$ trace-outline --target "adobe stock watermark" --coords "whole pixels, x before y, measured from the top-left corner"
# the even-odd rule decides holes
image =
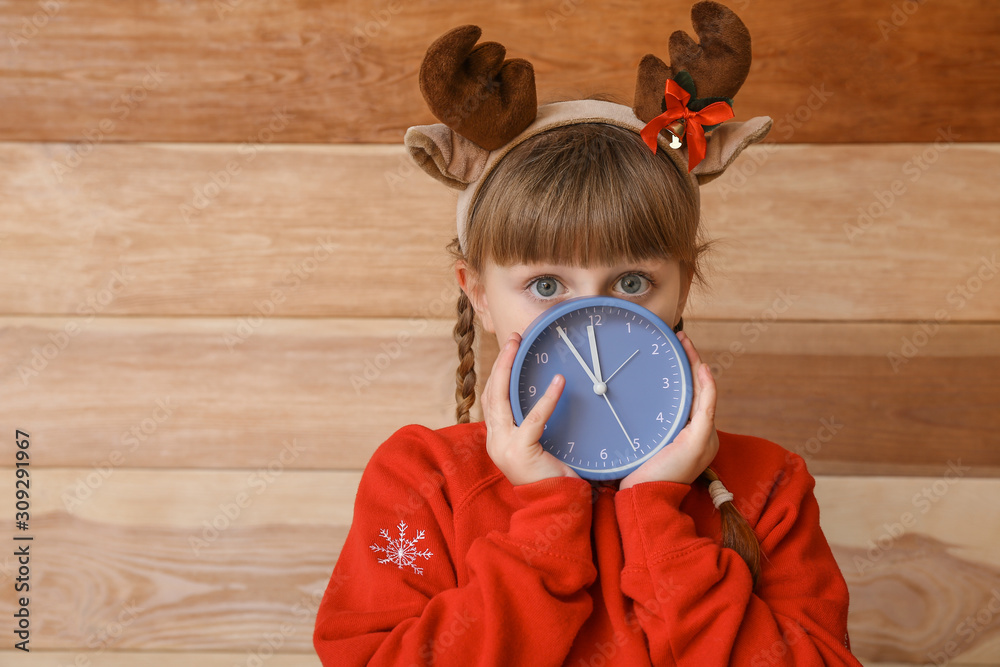
[[[793,472],[797,472],[808,464],[811,459],[844,428],[844,424],[838,422],[836,417],[819,419],[820,425],[815,435],[807,439],[804,443],[800,443],[794,450],[787,450],[785,457],[785,466]],[[735,503],[742,514],[746,517],[757,515],[761,511],[772,495],[775,490],[788,483],[791,477],[783,468],[778,468],[773,474],[770,480],[764,479],[757,481],[756,490],[750,497],[740,497],[735,499]]]
[[[454,299],[450,284],[429,304],[422,309],[419,317],[410,317],[407,328],[397,332],[394,339],[379,344],[380,351],[365,358],[361,373],[352,373],[349,379],[356,394],[359,395],[379,379],[382,373],[404,354],[416,335],[425,330],[429,325],[430,319],[439,318],[445,313],[453,310]]]
[[[226,15],[233,12],[243,4],[245,0],[214,0],[213,6],[220,21],[225,19]]]
[[[737,359],[748,351],[750,346],[758,340],[762,334],[768,332],[769,324],[778,320],[779,316],[787,312],[800,297],[785,289],[779,289],[770,306],[764,309],[759,315],[744,323],[740,326],[741,339],[732,341],[725,351],[713,353],[712,359],[707,362],[716,382],[723,373],[734,365]]]
[[[298,619],[298,624],[281,623],[277,632],[264,633],[256,647],[247,651],[247,656],[243,662],[236,664],[232,667],[262,667],[266,661],[273,657],[289,638],[294,635],[304,624],[311,633],[318,610],[324,595],[323,590],[311,595],[302,596],[291,608],[291,614]],[[349,580],[349,576],[334,571],[328,584],[329,592],[334,595]]]
[[[441,621],[432,639],[427,640],[418,650],[419,657],[424,660],[422,664],[431,665],[440,664],[436,662],[450,649],[457,643],[458,639],[468,631],[479,618],[469,609],[464,609],[460,612],[454,613],[449,621]]]
[[[255,159],[260,146],[273,142],[275,135],[285,130],[290,121],[296,117],[289,113],[285,107],[279,110],[276,106],[272,111],[272,116],[267,125],[248,137],[236,150],[237,158],[228,160],[223,167],[210,173],[208,180],[199,185],[194,186],[190,202],[179,204],[179,212],[185,223],[189,224],[215,201],[230,185],[235,177],[241,173],[243,168]]]
[[[352,45],[340,43],[342,53],[346,62],[350,64],[359,59],[361,54],[381,33],[391,22],[394,17],[402,11],[404,4],[403,0],[388,0],[377,9],[372,9],[369,13],[372,19],[356,24],[351,31],[353,38]]]
[[[129,454],[133,453],[167,421],[172,417],[174,409],[169,395],[155,400],[155,407],[142,419],[120,434],[118,447],[112,450],[107,457],[98,462],[92,462],[92,470],[85,475],[78,477],[71,491],[64,491],[60,497],[68,513],[72,514],[99,489],[126,460]]]
[[[585,496],[570,503],[564,511],[552,512],[549,518],[551,519],[544,529],[536,529],[531,544],[521,544],[521,554],[524,561],[530,565],[534,563],[535,559],[550,553],[552,545],[564,539],[568,534],[581,532],[581,519],[587,511],[587,507],[593,503],[591,488],[584,489]]]
[[[62,8],[62,4],[56,0],[38,0],[37,5],[39,9],[30,18],[26,17],[22,18],[20,27],[17,32],[7,31],[8,42],[15,53],[19,53],[21,46],[25,45],[43,30]]]
[[[898,31],[923,4],[923,0],[904,0],[898,3],[893,3],[892,10],[888,19],[880,18],[876,23],[883,41],[887,41],[892,34]]]
[[[992,597],[976,612],[975,616],[968,615],[956,626],[953,637],[957,636],[961,637],[961,642],[951,639],[946,642],[940,651],[932,651],[927,653],[928,660],[939,667],[949,664],[950,660],[955,657],[981,633],[992,626],[1000,613],[1000,590],[994,587],[991,591]]]
[[[62,159],[52,161],[50,166],[57,183],[62,183],[64,176],[79,167],[93,151],[118,129],[120,123],[124,122],[129,116],[148,96],[150,92],[156,90],[167,76],[156,66],[146,66],[146,73],[141,82],[122,94],[112,103],[109,115],[104,117],[94,126],[83,131],[83,140],[76,142]]]
[[[642,602],[636,601],[632,610],[626,612],[624,620],[626,629],[644,638],[643,626],[662,618],[665,608],[686,586],[680,583],[671,575],[666,582],[660,579],[656,580],[653,590],[653,597]],[[625,631],[617,628],[609,641],[594,642],[594,649],[589,658],[582,658],[572,667],[604,667],[613,664],[618,653],[628,642],[628,637]]]
[[[770,646],[757,652],[751,660],[749,667],[772,667],[773,665],[786,663],[784,659],[788,654],[790,648],[809,635],[794,617],[783,623],[779,621],[780,633],[780,638],[775,640]]]
[[[144,610],[131,601],[125,603],[114,621],[109,622],[105,626],[90,634],[86,641],[86,646],[92,650],[96,650],[98,654],[110,648],[119,641],[125,630],[134,623],[134,622]]]
[[[267,297],[252,302],[255,313],[238,318],[233,331],[223,334],[223,341],[231,353],[235,351],[237,346],[245,342],[263,325],[265,321],[276,313],[280,305],[287,300],[287,291],[293,291],[303,282],[309,279],[321,264],[333,256],[336,245],[330,233],[324,238],[319,236],[309,255],[293,264],[282,278],[282,288],[272,289]]]
[[[915,183],[937,162],[941,155],[949,150],[960,136],[949,127],[938,129],[937,136],[932,145],[913,155],[902,165],[901,170],[906,179],[896,178],[883,190],[876,190],[872,192],[874,199],[867,205],[859,206],[856,220],[852,223],[844,223],[843,228],[847,238],[852,244],[859,237],[866,233],[878,219],[882,217],[898,200],[908,192],[911,184]]]
[[[88,651],[76,653],[70,667],[93,667],[104,663],[96,658],[118,643],[126,630],[131,626],[145,609],[138,607],[135,602],[130,600],[124,604],[114,620],[109,622],[99,629],[90,632],[85,641]]]
[[[484,76],[479,76],[476,88],[476,93],[464,99],[459,107],[450,111],[446,118],[439,119],[445,124],[452,128],[470,116],[480,107],[484,100],[500,86],[500,82],[491,80]],[[406,152],[399,155],[397,167],[393,170],[386,170],[383,175],[391,193],[395,194],[397,186],[406,181],[414,172],[421,171]],[[469,150],[467,146],[464,150]]]
[[[912,359],[917,356],[922,349],[927,346],[939,330],[941,323],[951,319],[951,313],[965,307],[983,288],[985,284],[995,278],[1000,268],[997,261],[997,256],[994,252],[990,258],[984,256],[980,257],[980,263],[970,276],[957,284],[946,294],[945,298],[949,305],[953,306],[952,310],[944,308],[936,310],[932,321],[920,321],[918,330],[911,335],[902,337],[898,348],[887,353],[887,360],[895,374]]]
[[[866,569],[872,569],[895,545],[897,540],[918,524],[920,518],[928,513],[968,471],[973,469],[969,466],[963,466],[959,458],[956,462],[948,461],[947,468],[942,476],[913,495],[910,502],[916,512],[904,511],[899,518],[891,523],[883,523],[882,530],[876,538],[868,540],[865,557],[855,555],[853,561],[858,574],[864,574]]]
[[[450,450],[455,456],[440,462],[440,470],[431,470],[416,488],[410,486],[405,505],[398,502],[394,505],[393,510],[400,521],[406,520],[410,515],[424,507],[432,497],[438,497],[448,478],[452,478],[458,471],[461,465],[470,462],[477,452],[472,446],[467,444],[458,443]]]
[[[245,490],[238,492],[231,500],[218,504],[219,511],[209,520],[202,520],[202,529],[199,534],[189,536],[188,543],[193,554],[198,558],[202,558],[202,552],[210,548],[219,538],[226,531],[239,520],[244,510],[250,507],[256,498],[265,492],[301,454],[304,450],[294,438],[290,441],[285,441],[279,454],[269,461],[266,466],[259,468],[247,477]]]
[[[780,148],[776,143],[756,144],[753,149],[744,152],[745,159],[738,161],[726,170],[727,177],[720,180],[718,191],[722,201],[726,201],[730,195],[742,188],[748,181]],[[826,89],[826,83],[821,83],[818,87],[814,85],[810,86],[810,92],[805,102],[775,122],[772,129],[786,141],[790,140],[800,128],[809,122],[834,94]]]
[[[551,30],[555,31],[558,25],[562,23],[575,13],[579,7],[583,4],[584,0],[561,0],[555,9],[547,9],[545,15]]]
[[[116,299],[118,295],[133,278],[127,265],[123,265],[119,270],[112,271],[111,278],[104,288],[87,297],[85,301],[77,305],[76,312],[87,317],[82,324],[75,319],[66,322],[60,331],[50,332],[47,336],[49,342],[39,347],[35,346],[31,348],[32,355],[30,360],[24,360],[17,365],[17,371],[24,387],[28,385],[31,379],[36,378],[55,361],[60,354],[68,348],[73,339],[89,326],[94,319]]]

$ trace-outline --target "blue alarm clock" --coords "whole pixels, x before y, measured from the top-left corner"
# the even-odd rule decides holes
[[[510,399],[515,422],[520,425],[556,374],[563,375],[567,383],[540,439],[541,446],[587,480],[609,480],[623,478],[670,443],[687,423],[693,396],[692,374],[686,354],[671,328],[650,310],[630,301],[615,297],[593,296],[567,299],[541,313],[527,328],[513,363],[510,386]]]

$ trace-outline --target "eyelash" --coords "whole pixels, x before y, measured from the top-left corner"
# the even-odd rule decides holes
[[[535,295],[531,288],[538,282],[544,280],[554,280],[561,284],[558,278],[551,275],[544,275],[533,278],[529,281],[525,287],[525,291],[530,298],[537,302],[547,302],[551,301],[556,297],[540,297]],[[625,297],[641,297],[645,295],[655,287],[656,283],[650,275],[643,271],[631,271],[622,275],[616,280],[616,284],[627,276],[636,275],[641,277],[647,281],[647,289],[638,294],[626,294]]]

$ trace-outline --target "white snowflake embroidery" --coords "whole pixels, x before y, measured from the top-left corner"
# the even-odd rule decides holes
[[[395,564],[400,570],[405,566],[411,567],[416,574],[423,574],[423,568],[416,566],[415,562],[418,557],[428,559],[434,554],[428,550],[417,551],[416,543],[425,538],[424,530],[419,530],[414,538],[408,539],[404,536],[408,526],[402,521],[398,524],[399,538],[394,540],[385,528],[380,531],[380,537],[387,542],[386,547],[375,544],[369,546],[373,552],[385,554],[386,558],[377,560],[381,564]]]

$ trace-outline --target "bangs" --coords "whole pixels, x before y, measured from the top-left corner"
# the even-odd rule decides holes
[[[657,258],[673,258],[691,263],[698,223],[698,202],[690,200],[680,179],[684,178],[667,156],[655,155],[634,132],[606,124],[592,123],[560,127],[540,134],[519,145],[501,159],[482,187],[470,215],[467,256],[473,265],[490,260],[501,266],[532,263],[553,263],[580,266],[606,265]]]

